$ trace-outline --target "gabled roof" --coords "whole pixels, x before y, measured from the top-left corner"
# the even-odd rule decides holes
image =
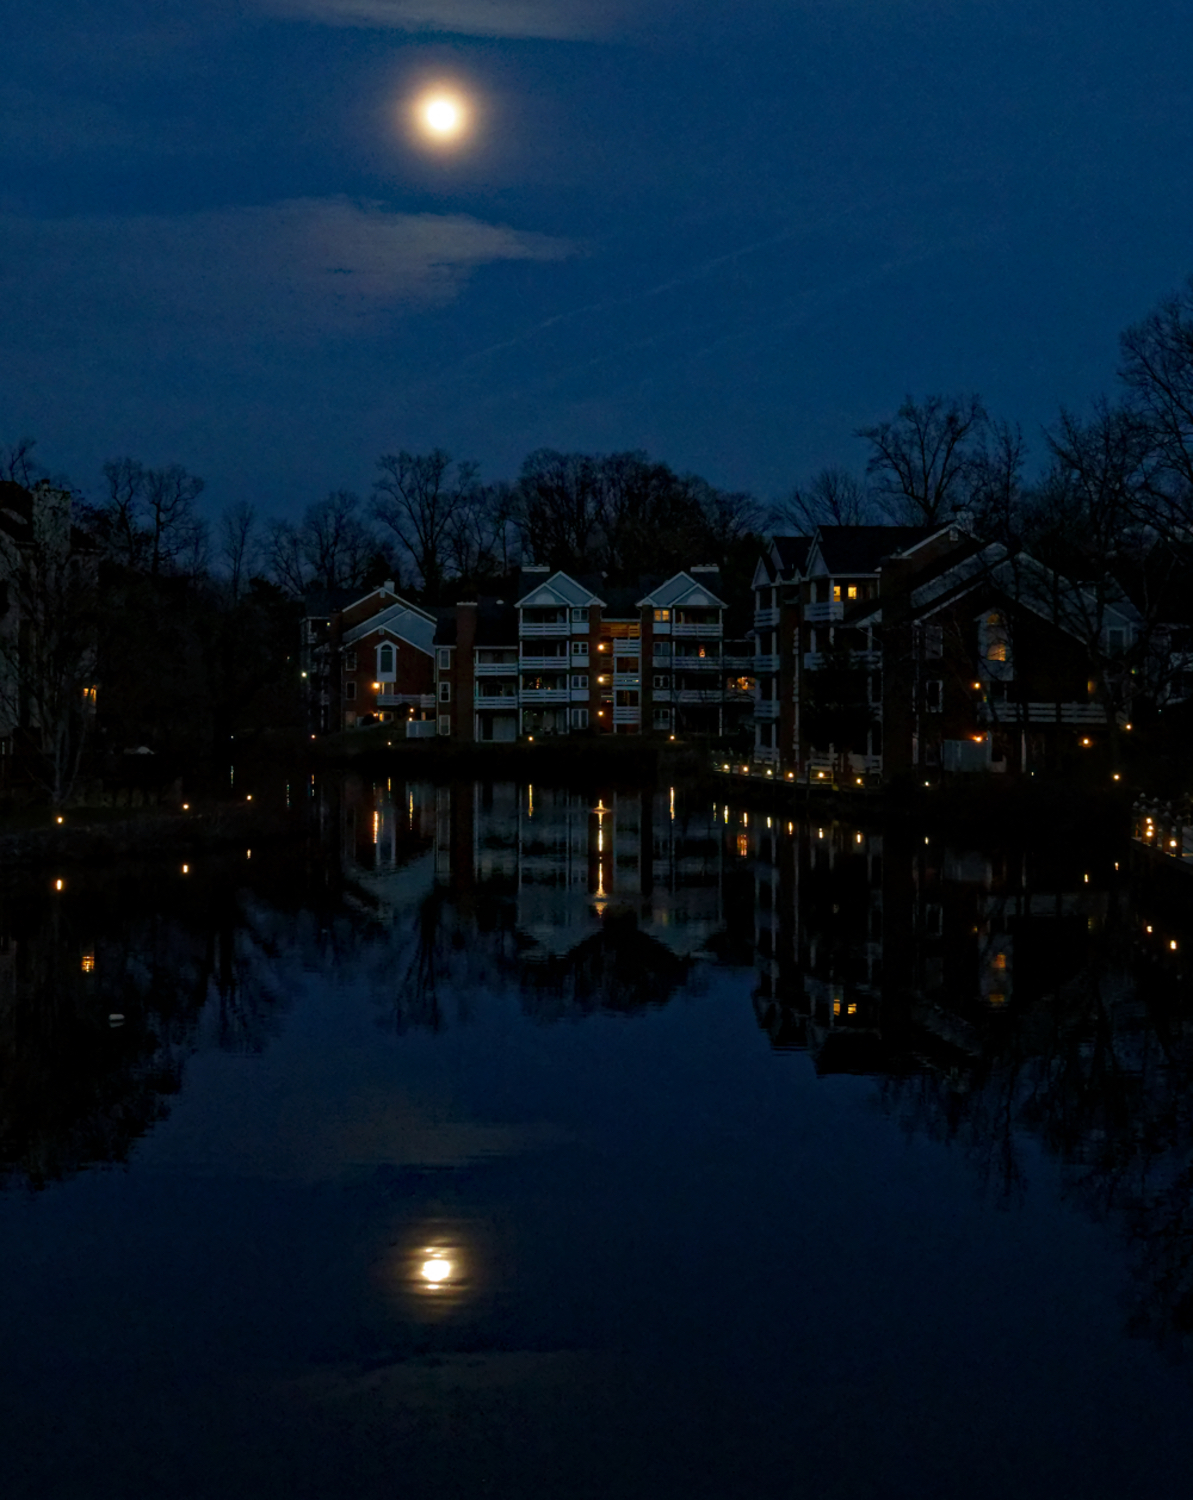
[[[563,571],[557,571],[533,586],[528,593],[516,601],[516,607],[549,607],[553,605],[582,606],[603,605],[603,600]]]
[[[1083,643],[1112,620],[1126,628],[1140,623],[1139,611],[1128,600],[1100,601],[1090,590],[1073,584],[1025,552],[1012,556],[1002,544],[994,543],[973,552],[937,573],[912,590],[906,601],[909,615],[919,618],[933,614],[983,585],[992,586],[1009,601],[1024,607]],[[895,603],[889,596],[871,601],[849,620],[859,626],[881,622],[884,606]]]
[[[636,607],[665,608],[686,606],[700,608],[726,608],[725,603],[703,584],[698,582],[687,571],[681,571],[660,585],[649,594],[638,601]]]
[[[939,533],[940,527],[921,527],[860,525],[856,526],[818,526],[809,549],[805,571],[810,575],[820,572],[830,575],[858,575],[874,573],[884,559],[906,551],[915,545]]]
[[[776,572],[774,562],[769,554],[763,554],[758,559],[751,582],[751,588],[765,587],[775,582]]]
[[[349,646],[373,634],[387,634],[410,644],[427,654],[432,653],[437,621],[423,611],[401,601],[369,617],[343,635],[343,645]]]

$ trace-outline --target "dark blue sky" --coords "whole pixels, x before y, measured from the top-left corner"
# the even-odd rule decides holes
[[[905,391],[979,390],[994,413],[1020,421],[1033,445],[1060,402],[1079,407],[1114,380],[1118,333],[1193,269],[1193,7],[1108,0],[503,0],[58,0],[9,8],[0,110],[0,441],[34,433],[42,462],[94,490],[104,459],[129,452],[152,464],[180,462],[206,477],[213,506],[246,497],[277,514],[295,511],[335,486],[367,490],[379,452],[441,445],[502,478],[533,448],[646,449],[675,466],[771,499],[825,463],[861,464],[854,428],[892,413]],[[428,79],[451,78],[477,102],[477,127],[468,148],[448,154],[414,145],[400,124],[403,102]]]

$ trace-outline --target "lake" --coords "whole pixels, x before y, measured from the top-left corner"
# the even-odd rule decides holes
[[[289,789],[293,836],[213,856],[10,878],[0,897],[0,1473],[5,1497],[242,1497],[943,1497],[1184,1496],[1193,1464],[1193,1004],[1184,954],[1193,934],[1181,872],[1155,871],[1129,842],[1054,833],[959,840],[910,820],[853,822],[783,800],[740,803],[726,790],[328,779]]]

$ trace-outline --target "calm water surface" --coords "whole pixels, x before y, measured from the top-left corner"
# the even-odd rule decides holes
[[[1193,1015],[1182,955],[1193,934],[1185,888],[1132,867],[1128,849],[1060,840],[960,845],[923,828],[809,822],[684,791],[348,782],[309,788],[309,827],[288,843],[206,860],[11,884],[0,899],[0,1476],[5,1497],[470,1496],[1183,1497],[1193,1468]]]

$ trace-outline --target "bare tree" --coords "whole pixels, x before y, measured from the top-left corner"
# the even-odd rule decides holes
[[[1025,499],[1024,470],[1027,452],[1020,426],[1001,421],[988,423],[979,449],[974,455],[970,486],[973,531],[982,538],[1001,542],[1013,552],[1017,550],[1023,524]]]
[[[198,535],[203,525],[194,513],[194,502],[205,486],[203,480],[176,464],[163,469],[142,471],[142,491],[146,520],[149,572],[155,577],[182,562],[193,561],[198,549]]]
[[[18,484],[27,489],[41,476],[43,472],[33,459],[32,455],[37,439],[24,435],[11,444],[0,445],[0,478]]]
[[[988,427],[987,413],[979,397],[931,395],[919,404],[908,395],[893,420],[857,430],[872,448],[866,472],[874,477],[877,496],[891,518],[907,524],[938,524],[971,504],[982,440]]]
[[[0,576],[3,580],[0,620],[0,711],[7,733],[18,732],[29,754],[29,766],[57,806],[64,804],[75,784],[95,706],[97,592],[94,553],[72,545],[71,494],[41,481],[28,491],[10,484],[0,528]]]
[[[299,532],[300,544],[315,581],[327,589],[361,587],[377,550],[377,540],[361,517],[359,496],[348,490],[339,488],[306,509]]]
[[[865,485],[845,469],[830,466],[822,469],[803,486],[797,486],[779,507],[779,513],[783,521],[801,534],[810,535],[821,524],[851,526],[867,523],[874,519],[872,502]]]
[[[1146,493],[1151,520],[1173,539],[1188,543],[1193,525],[1193,276],[1181,291],[1164,299],[1146,319],[1126,330],[1120,339],[1123,361],[1119,374],[1128,391],[1132,406],[1147,426],[1153,445],[1153,466],[1147,477]]]
[[[258,520],[256,511],[250,502],[242,500],[226,508],[219,520],[219,556],[227,571],[233,605],[238,602],[244,581],[254,566],[258,548]]]
[[[376,517],[390,529],[412,561],[427,597],[437,597],[445,581],[452,528],[459,510],[476,484],[477,465],[470,463],[455,464],[447,451],[437,448],[422,456],[405,451],[380,457],[376,464],[381,473],[374,486]]]
[[[312,580],[299,529],[291,522],[274,519],[268,526],[264,547],[266,569],[271,580],[286,593],[300,598],[311,585]]]
[[[96,510],[93,519],[98,537],[113,558],[129,568],[140,568],[147,554],[147,533],[143,513],[145,470],[140,462],[129,456],[107,462],[103,469],[107,490],[106,500]]]

